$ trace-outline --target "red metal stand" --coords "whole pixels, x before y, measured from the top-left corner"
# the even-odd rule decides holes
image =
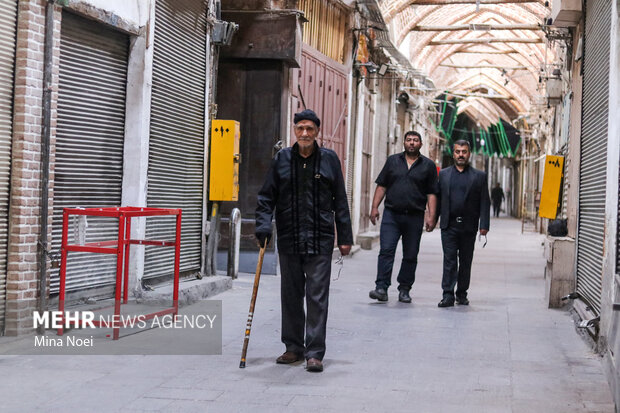
[[[153,313],[143,315],[144,319],[149,319],[167,314],[178,315],[179,272],[181,227],[182,209],[174,209],[129,207],[114,207],[112,208],[63,208],[63,219],[61,253],[59,304],[58,310],[64,315],[67,255],[69,251],[111,254],[117,254],[115,295],[114,308],[114,318],[112,323],[97,320],[93,321],[94,326],[113,327],[113,339],[117,340],[119,336],[120,325],[121,295],[122,293],[122,303],[126,304],[128,300],[129,259],[130,245],[146,245],[170,247],[175,247],[173,298],[173,303],[172,307]],[[118,218],[118,239],[109,241],[93,242],[82,245],[68,245],[68,224],[70,215],[95,216],[103,217]],[[131,239],[131,218],[138,217],[161,216],[176,215],[176,232],[175,241],[137,240]],[[58,335],[63,335],[63,327],[58,330]]]

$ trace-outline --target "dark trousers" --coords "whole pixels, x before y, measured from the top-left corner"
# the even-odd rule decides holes
[[[471,269],[476,236],[477,232],[466,231],[460,228],[458,222],[441,230],[441,236],[444,260],[443,261],[443,275],[442,279],[443,299],[454,300],[455,293],[454,290],[456,285],[456,296],[460,298],[466,298],[470,283]]]
[[[378,259],[378,263],[376,283],[376,288],[383,288],[387,289],[391,284],[391,279],[396,249],[399,239],[402,237],[403,258],[397,280],[399,284],[399,290],[409,291],[415,280],[415,273],[417,265],[417,257],[419,250],[420,241],[423,229],[424,215],[423,211],[413,214],[399,214],[386,208],[383,213],[383,217],[380,229],[380,251]]]
[[[499,215],[501,207],[501,199],[499,202],[495,202],[495,200],[492,204],[493,206],[493,213],[494,217],[499,217]]]
[[[281,338],[286,347],[286,350],[304,354],[306,359],[312,358],[323,359],[325,352],[326,326],[328,311],[328,300],[331,271],[331,262],[332,254],[319,255],[286,254],[280,253],[281,283],[282,332]],[[306,302],[307,316],[304,311],[304,295]]]

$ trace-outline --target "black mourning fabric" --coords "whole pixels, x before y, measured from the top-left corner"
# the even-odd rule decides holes
[[[512,152],[515,154],[519,146],[521,140],[521,136],[519,131],[508,122],[502,119],[501,120],[502,124],[506,133]]]

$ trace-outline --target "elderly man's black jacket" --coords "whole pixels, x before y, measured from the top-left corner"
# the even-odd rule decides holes
[[[490,201],[487,183],[487,176],[485,172],[477,170],[470,166],[471,170],[470,178],[466,188],[464,188],[465,194],[465,199],[463,215],[463,227],[468,231],[475,232],[479,229],[489,229],[490,217]],[[447,228],[451,220],[450,213],[450,181],[452,174],[457,173],[455,166],[451,166],[443,169],[439,172],[439,195],[438,206],[440,217],[440,227],[443,229]]]
[[[351,245],[353,241],[350,216],[340,162],[336,153],[332,150],[315,146],[313,179],[305,192],[300,188],[296,177],[295,160],[299,155],[297,142],[293,147],[280,150],[273,159],[264,184],[258,195],[256,214],[256,233],[271,233],[272,217],[275,210],[279,252],[289,254],[331,254],[334,247],[334,222],[338,237],[338,245]],[[303,216],[299,216],[301,209]]]

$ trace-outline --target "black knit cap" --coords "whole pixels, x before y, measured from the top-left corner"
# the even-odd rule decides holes
[[[294,114],[294,124],[296,124],[301,121],[304,120],[309,120],[313,122],[319,127],[321,122],[319,118],[317,116],[315,112],[309,109],[306,109],[301,112],[297,113]]]

